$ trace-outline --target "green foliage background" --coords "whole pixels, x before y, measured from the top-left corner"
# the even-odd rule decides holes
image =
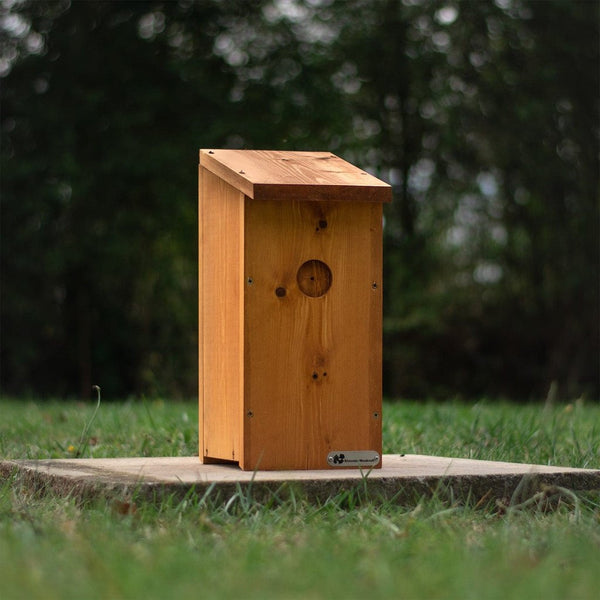
[[[197,150],[212,147],[330,150],[394,185],[394,201],[385,214],[384,386],[386,394],[422,397],[502,395],[520,399],[545,396],[551,386],[563,397],[599,397],[598,93],[599,89],[599,5],[597,1],[277,0],[181,0],[177,2],[87,2],[7,0],[0,7],[1,136],[1,344],[1,381],[4,394],[88,395],[92,383],[101,384],[106,397],[134,394],[185,396],[196,394]]]

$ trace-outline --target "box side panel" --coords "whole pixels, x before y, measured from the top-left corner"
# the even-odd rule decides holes
[[[203,354],[204,346],[203,292],[203,258],[202,254],[203,242],[203,198],[202,194],[203,184],[203,174],[204,170],[199,164],[198,171],[198,388],[199,400],[198,421],[199,443],[199,454],[201,461],[204,453],[204,374],[203,370],[204,362]]]
[[[369,376],[369,413],[374,417],[369,421],[370,427],[369,437],[381,457],[382,455],[382,333],[383,319],[382,315],[383,307],[383,208],[381,204],[369,207],[369,239],[370,247],[369,260],[371,275],[371,292],[369,297],[368,314],[369,323],[367,327],[368,338]],[[381,461],[378,466],[380,469]]]
[[[346,204],[338,202],[287,202],[254,200],[246,203],[245,278],[250,279],[245,291],[245,317],[244,469],[331,469],[327,459],[329,452],[375,451],[381,454],[381,310],[382,302],[381,205],[369,203]]]
[[[200,454],[204,462],[215,460],[239,461],[241,457],[241,418],[243,387],[243,294],[244,196],[237,190],[205,169],[201,168],[200,210],[201,246],[199,251],[200,261],[200,352],[200,404],[199,408],[202,431],[199,436],[202,443]]]

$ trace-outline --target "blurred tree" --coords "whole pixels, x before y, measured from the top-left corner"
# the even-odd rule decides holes
[[[512,0],[465,2],[429,0],[180,0],[176,2],[57,2],[5,2],[1,7],[2,145],[2,306],[2,385],[5,392],[84,393],[94,381],[117,396],[132,393],[194,394],[196,386],[196,165],[198,147],[328,149],[393,183],[396,201],[385,211],[385,390],[390,395],[432,396],[496,394],[539,398],[555,380],[565,395],[600,393],[598,366],[598,16],[596,3]]]
[[[458,4],[460,27],[452,34],[450,86],[467,92],[449,113],[451,127],[459,132],[459,147],[467,150],[468,161],[456,156],[453,161],[478,188],[475,198],[458,200],[458,226],[463,228],[462,254],[466,252],[475,292],[479,291],[481,302],[460,309],[472,314],[470,360],[494,384],[478,383],[494,392],[542,395],[555,380],[566,397],[584,392],[598,397],[599,306],[598,159],[599,20],[597,4],[584,2],[498,2],[494,5]]]
[[[212,53],[214,33],[209,30],[221,10],[214,2],[195,5],[130,2],[109,3],[26,2],[15,6],[12,16],[44,43],[19,59],[3,82],[2,345],[2,377],[4,389],[66,394],[88,394],[93,381],[114,394],[149,392],[189,393],[195,386],[196,251],[195,200],[196,149],[200,142],[210,143],[222,136],[221,99],[236,81],[228,65]],[[199,27],[193,39],[185,35],[182,22],[191,19]],[[202,70],[189,63],[192,54],[202,63]],[[193,75],[194,87],[185,80]]]
[[[338,65],[353,78],[354,90],[347,97],[354,124],[342,146],[359,162],[383,174],[395,187],[397,198],[386,214],[385,374],[387,392],[419,396],[455,393],[541,397],[555,380],[567,396],[584,393],[596,398],[599,391],[599,350],[598,141],[599,37],[598,4],[586,2],[534,2],[503,0],[488,2],[356,0],[337,3],[340,32],[333,47]]]
[[[305,115],[302,87],[310,77],[310,69],[301,69],[300,49],[286,20],[265,21],[261,2],[176,2],[18,2],[3,7],[4,46],[0,66],[4,76],[2,92],[2,385],[5,392],[88,395],[92,382],[100,383],[111,396],[138,393],[194,394],[197,384],[197,233],[197,152],[200,147],[257,146],[299,147],[304,143],[325,148],[330,120],[322,109],[336,104],[315,102],[315,110]],[[243,39],[258,53],[273,51],[272,63],[259,73],[245,70],[247,56],[237,49]],[[281,95],[301,71],[291,100]]]

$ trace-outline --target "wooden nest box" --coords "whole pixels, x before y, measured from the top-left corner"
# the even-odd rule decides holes
[[[247,150],[200,150],[199,179],[199,452],[202,462],[235,462],[244,470],[329,469],[344,467],[378,468],[381,464],[382,204],[391,200],[390,186],[328,152],[255,151]]]

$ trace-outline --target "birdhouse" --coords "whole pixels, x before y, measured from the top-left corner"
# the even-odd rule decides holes
[[[199,446],[201,462],[235,462],[244,470],[331,469],[347,467],[371,469],[381,467],[382,253],[382,204],[391,200],[391,186],[328,152],[255,151],[247,150],[201,150],[199,172]]]

